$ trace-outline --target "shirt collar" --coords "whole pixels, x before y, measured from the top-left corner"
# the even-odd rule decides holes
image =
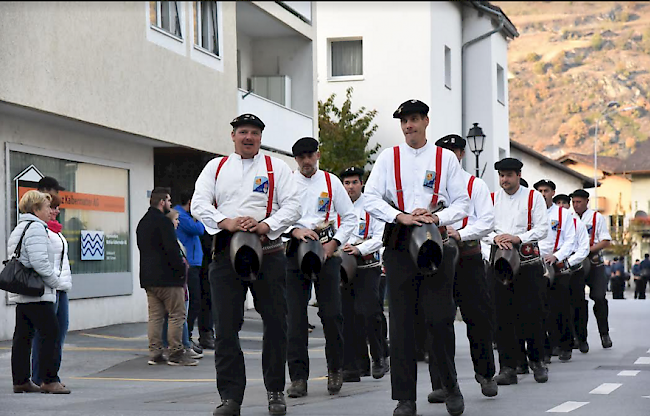
[[[416,156],[421,154],[424,153],[429,150],[432,146],[428,140],[427,140],[424,146],[418,149],[413,148],[407,144],[405,142],[404,145],[405,149],[406,149],[411,153]]]

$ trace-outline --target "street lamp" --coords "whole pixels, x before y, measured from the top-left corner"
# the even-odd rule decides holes
[[[610,101],[607,105],[605,109],[601,114],[597,121],[594,136],[594,175],[594,210],[598,212],[597,181],[597,147],[598,133],[599,123],[601,119],[622,111],[627,111],[639,108],[639,106],[629,106],[619,110],[620,104],[616,101]]]
[[[475,154],[476,158],[476,177],[480,177],[479,172],[480,172],[479,165],[479,156],[483,149],[485,137],[486,137],[482,130],[482,128],[478,126],[478,123],[473,123],[473,127],[469,131],[467,135],[468,142],[471,152]]]

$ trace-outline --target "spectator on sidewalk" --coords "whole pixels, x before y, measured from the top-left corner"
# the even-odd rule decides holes
[[[638,258],[632,268],[632,272],[633,278],[635,285],[635,290],[634,299],[645,299],[645,294],[646,280],[641,276],[641,272],[640,261]]]
[[[180,204],[173,207],[178,213],[178,220],[179,224],[176,230],[176,234],[180,243],[186,248],[186,258],[189,264],[187,283],[189,294],[189,305],[187,309],[187,326],[191,343],[199,345],[192,340],[194,325],[198,318],[199,323],[205,321],[205,317],[199,317],[209,312],[201,308],[201,287],[200,276],[203,257],[203,251],[200,238],[205,232],[203,224],[192,217],[190,213],[191,201],[193,192],[185,190],[181,194]],[[199,325],[199,339],[201,339],[201,325]]]
[[[62,226],[57,220],[60,210],[61,199],[58,193],[45,192],[51,196],[51,213],[49,221],[47,223],[49,241],[52,246],[54,254],[54,270],[59,272],[60,285],[56,293],[56,299],[54,304],[54,308],[59,328],[59,334],[56,345],[58,354],[54,356],[55,364],[60,370],[62,359],[62,351],[69,324],[69,311],[68,292],[71,288],[72,284],[72,279],[68,253],[68,244],[66,239],[62,233]],[[32,381],[39,386],[43,383],[40,377],[40,364],[39,357],[41,337],[39,331],[36,330],[32,344]],[[57,382],[62,381],[57,376]]]
[[[613,297],[613,299],[625,299],[624,294],[625,287],[626,283],[624,265],[623,258],[614,257],[614,262],[611,267],[611,272],[610,285]]]
[[[640,267],[640,275],[643,280],[647,283],[650,279],[650,254],[646,253],[642,262],[641,260]],[[645,299],[645,283],[644,285],[643,296],[641,299]]]
[[[167,363],[171,365],[195,365],[199,363],[187,354],[182,344],[182,329],[186,316],[184,297],[185,269],[173,225],[165,216],[171,209],[171,200],[169,188],[156,187],[151,193],[149,209],[138,224],[136,231],[137,243],[140,253],[140,285],[147,292],[148,310],[148,332],[150,359],[149,363],[157,364],[166,363],[163,357],[162,328],[165,314],[169,314],[168,337],[170,353]]]

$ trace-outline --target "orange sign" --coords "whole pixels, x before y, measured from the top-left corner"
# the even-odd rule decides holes
[[[97,211],[110,212],[125,212],[125,198],[119,197],[100,195],[62,191],[58,193],[62,200],[60,207],[62,209],[73,209]],[[27,187],[18,187],[18,201],[28,190],[36,190],[35,188]]]

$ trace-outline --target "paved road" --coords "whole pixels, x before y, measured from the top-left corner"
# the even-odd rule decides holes
[[[10,342],[0,342],[0,415],[141,416],[168,414],[209,416],[219,401],[214,378],[215,372],[210,350],[198,367],[147,366],[146,323],[137,323],[73,332],[68,335],[61,374],[63,381],[74,391],[68,396],[33,394],[15,394],[11,393]],[[569,363],[560,363],[555,356],[550,367],[548,384],[537,384],[531,375],[519,376],[519,385],[501,387],[496,398],[484,398],[474,380],[465,328],[463,322],[456,322],[457,346],[457,365],[461,389],[465,397],[466,407],[465,415],[497,416],[540,415],[555,411],[577,416],[650,415],[650,300],[633,300],[629,289],[624,300],[610,301],[610,325],[614,348],[606,350],[601,348],[592,313],[589,324],[591,351],[587,354],[576,353]],[[390,397],[390,377],[379,380],[364,378],[361,383],[346,383],[338,396],[329,396],[326,390],[326,371],[321,327],[316,314],[316,308],[309,307],[310,321],[318,326],[310,336],[310,350],[312,373],[309,383],[309,396],[301,399],[288,399],[289,415],[392,415],[395,404]],[[261,320],[254,311],[248,311],[241,335],[247,363],[248,384],[242,415],[268,415],[261,373]],[[444,405],[427,403],[426,396],[430,390],[426,363],[418,363],[418,415],[447,415]]]

